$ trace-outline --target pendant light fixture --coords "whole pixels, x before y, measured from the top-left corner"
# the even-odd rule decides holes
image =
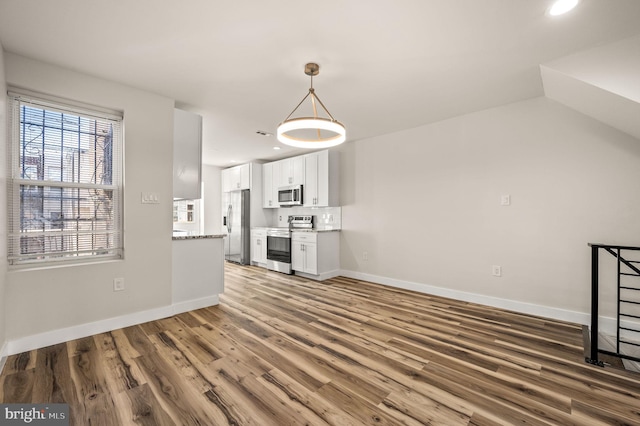
[[[316,149],[332,147],[343,143],[346,139],[346,130],[343,124],[333,118],[333,117],[322,102],[317,96],[313,87],[313,77],[319,74],[319,65],[315,63],[308,63],[305,67],[305,74],[310,76],[311,80],[311,87],[306,95],[283,122],[278,125],[277,132],[277,137],[280,142],[295,147]],[[291,117],[308,98],[310,98],[313,117]],[[329,118],[318,117],[318,104],[327,114]]]

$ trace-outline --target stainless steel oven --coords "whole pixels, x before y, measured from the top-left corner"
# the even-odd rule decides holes
[[[267,268],[271,270],[288,274],[292,274],[291,263],[291,233],[289,228],[267,228]]]

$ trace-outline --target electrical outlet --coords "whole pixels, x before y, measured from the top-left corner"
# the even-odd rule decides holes
[[[502,273],[501,271],[501,267],[502,266],[494,265],[492,267],[492,275],[497,277],[501,277]]]
[[[114,292],[118,291],[122,291],[125,289],[125,285],[124,278],[114,278],[113,283],[113,290]]]
[[[510,206],[511,202],[511,200],[510,195],[502,195],[501,198],[501,205],[504,206]]]

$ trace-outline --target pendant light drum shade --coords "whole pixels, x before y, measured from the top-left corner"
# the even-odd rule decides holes
[[[334,120],[324,118],[304,117],[286,120],[279,125],[277,131],[277,136],[278,140],[285,144],[295,147],[302,148],[327,148],[339,145],[346,140],[346,129],[342,124]],[[323,129],[326,132],[331,132],[334,136],[321,136],[316,138],[306,137],[296,137],[294,132],[298,131],[303,134],[315,133],[319,135]]]
[[[318,149],[332,147],[343,143],[346,139],[346,130],[343,124],[334,119],[322,102],[317,96],[313,87],[313,77],[319,73],[319,66],[314,63],[308,63],[305,67],[305,73],[311,77],[311,86],[307,94],[287,117],[277,128],[277,137],[279,141],[287,145],[299,148],[303,148]],[[313,117],[304,117],[290,118],[304,102],[309,97],[313,111]],[[318,117],[318,104],[325,111],[329,118]]]

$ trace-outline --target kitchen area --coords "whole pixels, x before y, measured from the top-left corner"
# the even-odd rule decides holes
[[[246,265],[250,264],[285,274],[294,274],[317,280],[327,279],[339,275],[339,232],[341,228],[341,208],[339,204],[339,154],[329,149],[266,163],[253,162],[221,170],[223,198],[222,211],[223,229],[227,234],[225,241],[225,260]]]
[[[341,208],[339,202],[339,153],[328,149],[268,162],[255,161],[223,169],[211,168],[202,164],[202,118],[196,114],[176,109],[174,120],[174,169],[172,302],[180,312],[217,304],[219,295],[224,291],[224,262],[261,267],[281,274],[293,274],[316,280],[324,280],[339,275],[340,257]]]

